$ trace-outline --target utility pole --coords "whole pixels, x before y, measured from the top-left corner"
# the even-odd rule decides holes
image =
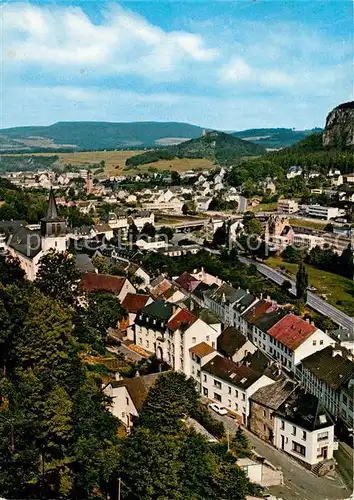
[[[121,500],[121,480],[122,479],[118,478],[118,500]]]
[[[229,430],[227,430],[227,449],[228,453],[230,451],[230,447],[229,434]]]

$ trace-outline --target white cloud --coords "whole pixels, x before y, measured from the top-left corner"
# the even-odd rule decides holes
[[[220,75],[221,81],[228,83],[233,83],[241,81],[247,81],[253,78],[253,71],[251,67],[241,58],[233,58],[231,62],[224,66],[220,70]]]
[[[11,64],[24,66],[32,64],[42,67],[61,68],[81,67],[98,68],[105,74],[124,73],[133,73],[151,77],[162,72],[165,79],[168,72],[176,72],[183,63],[203,63],[215,60],[218,54],[216,49],[207,47],[201,35],[178,31],[167,32],[149,23],[143,18],[130,11],[116,6],[106,11],[104,21],[100,24],[94,24],[79,7],[41,7],[28,4],[13,3],[3,7],[3,60],[8,60]]]
[[[290,75],[282,71],[274,69],[268,69],[260,67],[252,67],[242,58],[234,58],[222,67],[219,72],[220,82],[225,84],[246,83],[257,85],[262,85],[262,87],[282,88],[292,86],[295,82],[294,78]]]

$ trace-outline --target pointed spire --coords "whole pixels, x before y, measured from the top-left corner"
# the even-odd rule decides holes
[[[52,188],[51,187],[50,191],[47,208],[46,216],[46,220],[51,220],[58,219],[58,212],[55,198],[54,193]]]

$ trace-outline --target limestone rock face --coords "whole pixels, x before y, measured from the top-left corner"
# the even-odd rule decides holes
[[[325,129],[323,133],[323,146],[346,147],[354,147],[354,101],[351,102],[343,103],[332,110],[328,115],[326,121]]]

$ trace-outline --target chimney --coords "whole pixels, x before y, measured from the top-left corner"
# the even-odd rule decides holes
[[[309,318],[306,318],[306,322],[309,323],[310,323],[310,322]]]

